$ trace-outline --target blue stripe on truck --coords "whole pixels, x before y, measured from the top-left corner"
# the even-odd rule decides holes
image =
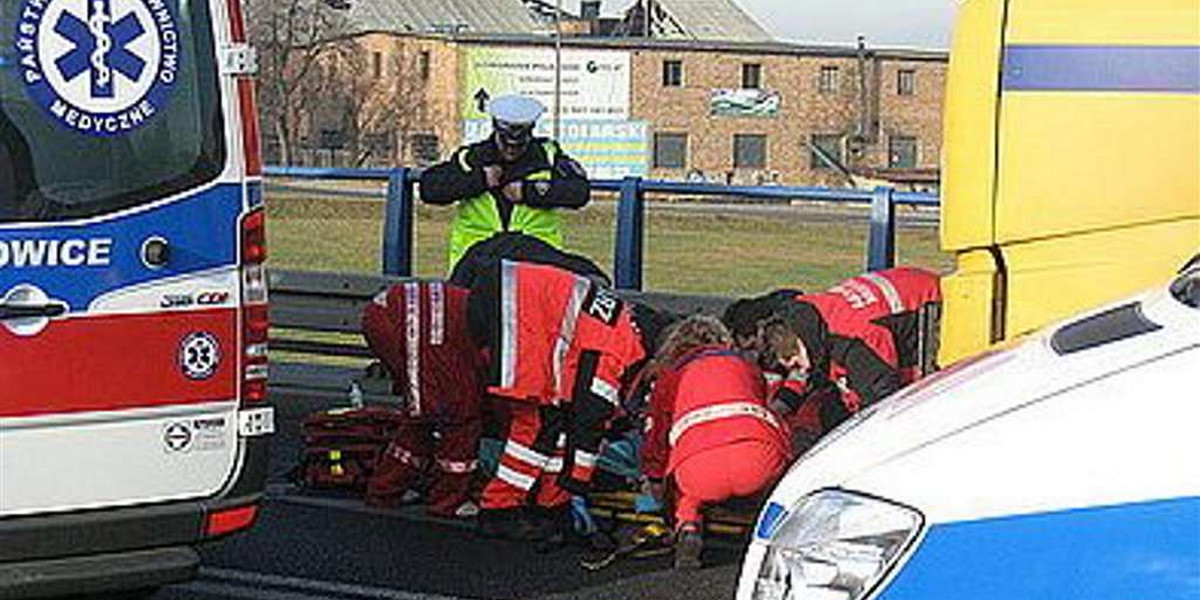
[[[1119,599],[1194,600],[1200,597],[1200,498],[1192,497],[1158,501],[933,525],[919,547],[878,599],[883,600],[910,600],[938,598],[985,600],[1032,600]]]
[[[1011,45],[1004,48],[1002,86],[1004,90],[1154,92],[1194,94],[1200,93],[1200,46],[1075,46]]]

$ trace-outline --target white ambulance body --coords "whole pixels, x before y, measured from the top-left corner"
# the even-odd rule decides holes
[[[260,157],[249,53],[238,0],[0,0],[0,598],[152,587],[191,576],[199,563],[194,544],[247,527],[253,522],[264,487],[267,443],[274,415],[265,403],[267,317]]]
[[[1049,600],[1133,598],[1194,599],[1200,596],[1200,442],[1195,429],[1200,420],[1200,269],[1199,265],[1170,285],[1073,320],[958,365],[888,398],[834,431],[793,467],[774,491],[760,518],[743,566],[737,597],[741,600],[831,600],[945,598]]]

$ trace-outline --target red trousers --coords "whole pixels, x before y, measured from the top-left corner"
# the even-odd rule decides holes
[[[454,512],[468,500],[472,480],[477,466],[478,444],[481,433],[481,422],[477,419],[459,423],[434,425],[425,421],[416,421],[397,430],[392,440],[378,461],[368,483],[367,498],[369,504],[376,506],[396,506],[404,493],[418,485],[423,476],[428,480],[427,501],[429,513],[441,516],[454,516]]]
[[[673,473],[676,494],[675,501],[675,526],[688,522],[698,523],[702,520],[701,511],[704,505],[723,502],[734,497],[750,496],[764,490],[778,478],[787,466],[787,456],[773,446],[756,440],[745,440],[726,445],[712,447],[693,454],[677,466]]]
[[[482,509],[489,510],[513,509],[525,506],[531,494],[538,506],[549,508],[562,507],[570,501],[570,495],[558,485],[557,479],[563,469],[565,440],[565,410],[554,406],[544,406],[529,402],[511,401],[507,403],[509,415],[505,445],[500,456],[497,472],[486,484],[483,490],[480,504]]]

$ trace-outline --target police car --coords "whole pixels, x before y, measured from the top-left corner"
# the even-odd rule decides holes
[[[936,598],[1010,599],[1121,598],[1200,598],[1200,437],[1195,434],[1200,418],[1197,372],[1200,367],[1200,262],[1170,285],[1083,316],[948,369],[872,407],[834,431],[791,468],[762,511],[741,571],[738,600],[832,600]]]

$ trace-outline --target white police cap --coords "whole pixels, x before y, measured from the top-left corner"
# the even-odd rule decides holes
[[[533,98],[521,95],[504,95],[492,99],[488,105],[488,112],[494,119],[515,124],[534,124],[544,113],[546,109],[540,102]]]

